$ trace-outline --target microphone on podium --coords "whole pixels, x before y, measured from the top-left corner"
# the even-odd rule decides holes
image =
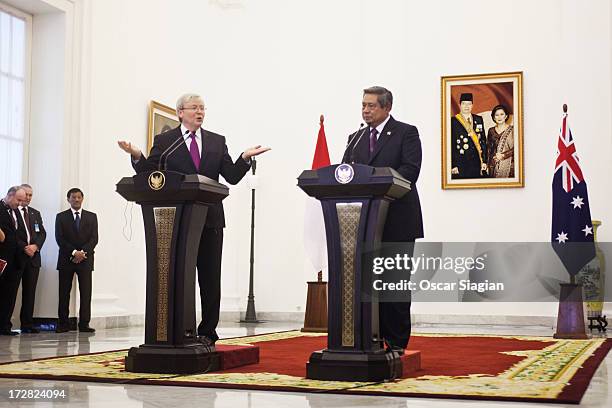
[[[365,123],[361,123],[358,130],[357,130],[347,144],[346,150],[347,149],[353,144],[353,145],[350,151],[349,159],[349,163],[354,163],[354,151],[364,133],[366,128],[368,127],[363,124]],[[354,145],[353,141],[355,141]],[[356,141],[354,140],[357,139]]]
[[[181,134],[181,137],[174,141],[169,147],[164,150],[160,156],[159,162],[158,165],[158,170],[162,170],[162,159],[164,159],[164,155],[165,155],[165,159],[163,162],[164,163],[163,170],[167,170],[167,161],[169,156],[179,147],[181,142],[184,143],[184,138]]]

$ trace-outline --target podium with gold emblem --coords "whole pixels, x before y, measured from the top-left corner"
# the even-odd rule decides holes
[[[312,353],[307,364],[307,378],[321,380],[362,381],[382,381],[402,376],[402,362],[398,353],[385,350],[379,329],[378,308],[378,296],[368,287],[372,271],[368,271],[362,263],[362,253],[380,243],[388,209],[389,203],[410,191],[410,183],[392,168],[377,168],[359,164],[341,164],[303,172],[298,179],[298,186],[310,196],[317,198],[321,203],[325,222],[329,271],[328,344],[326,349]]]
[[[127,200],[141,204],[144,221],[146,245],[146,289],[145,344],[131,348],[126,359],[126,370],[132,372],[163,373],[192,373],[213,371],[219,367],[219,355],[197,341],[195,306],[195,275],[198,250],[201,234],[204,227],[209,204],[221,202],[228,194],[228,187],[213,180],[200,175],[186,175],[169,171],[154,171],[123,178],[116,186],[116,191]]]

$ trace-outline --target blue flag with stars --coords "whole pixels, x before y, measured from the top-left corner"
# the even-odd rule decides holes
[[[553,200],[551,241],[553,248],[561,260],[570,275],[574,276],[589,262],[595,257],[594,237],[589,205],[586,182],[580,166],[575,144],[567,120],[567,114],[564,114],[558,140],[556,165],[552,186]]]

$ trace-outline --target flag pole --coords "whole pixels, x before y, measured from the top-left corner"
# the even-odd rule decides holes
[[[570,284],[576,284],[576,280],[575,275],[574,275],[570,273]],[[567,116],[568,108],[567,104],[563,104],[563,113]]]
[[[323,270],[317,272],[317,281],[307,281],[307,297],[304,321],[304,325],[301,330],[303,332],[308,332],[327,333],[328,324],[327,291],[327,282],[323,282]],[[323,130],[324,120],[324,115],[320,114],[320,128],[317,140],[317,146],[315,149],[315,157],[313,161],[312,169],[315,170],[321,166],[320,160],[317,160],[318,157],[319,139]],[[330,165],[326,143],[325,141],[325,154],[327,158],[325,165]],[[325,137],[323,132],[323,138]]]
[[[240,320],[241,323],[257,323],[262,322],[257,319],[255,308],[254,295],[254,243],[255,221],[255,189],[252,185],[251,192],[251,220],[250,243],[250,260],[249,283],[249,292],[248,296],[247,309],[245,314],[245,318]],[[257,163],[255,157],[251,157],[251,165],[252,175],[255,176]]]
[[[559,304],[556,331],[552,338],[561,339],[587,339],[591,337],[586,333],[586,329],[583,299],[583,290],[582,285],[576,283],[575,274],[570,273],[570,284],[560,283]],[[568,108],[567,104],[563,104],[563,114],[567,115]]]

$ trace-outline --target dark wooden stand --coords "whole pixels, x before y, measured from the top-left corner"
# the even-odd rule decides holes
[[[360,164],[348,165],[344,164],[304,171],[298,179],[298,186],[308,194],[321,201],[325,221],[329,271],[328,342],[327,349],[312,353],[307,364],[307,378],[322,380],[361,381],[380,381],[401,377],[403,368],[397,352],[386,352],[379,330],[377,294],[372,293],[369,300],[364,298],[364,293],[370,292],[368,287],[370,275],[362,269],[361,255],[364,248],[371,248],[380,243],[389,203],[410,191],[410,184],[391,168],[376,168]]]
[[[562,283],[561,286],[557,324],[557,330],[553,337],[559,339],[588,339],[589,337],[586,332],[586,328],[584,314],[583,297],[581,284],[569,283]]]
[[[150,373],[197,373],[217,370],[219,366],[219,355],[197,341],[195,306],[195,280],[196,264],[200,238],[205,222],[209,204],[220,202],[228,195],[228,187],[200,175],[185,175],[175,172],[165,171],[139,174],[121,179],[117,186],[117,192],[128,201],[134,201],[141,205],[144,219],[147,264],[145,330],[145,344],[131,348],[125,361],[126,371]]]
[[[322,273],[321,270],[318,274],[318,281],[307,282],[308,286],[307,297],[304,326],[301,330],[303,332],[309,332],[326,333],[328,329],[327,308],[327,282],[322,282]]]

